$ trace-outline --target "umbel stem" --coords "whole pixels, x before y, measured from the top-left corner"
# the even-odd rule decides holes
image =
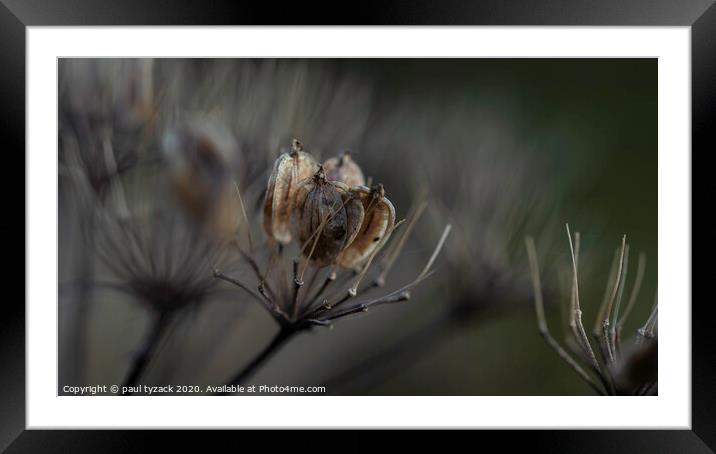
[[[279,351],[281,347],[300,330],[292,327],[284,326],[278,332],[271,342],[247,365],[231,379],[225,384],[228,386],[235,386],[244,383],[254,375],[266,361]],[[232,394],[227,392],[219,394]]]
[[[154,354],[167,326],[168,326],[171,318],[170,314],[165,312],[158,315],[151,328],[140,350],[135,356],[130,369],[123,383],[123,387],[131,387],[136,385],[149,364]],[[132,394],[131,391],[126,394]]]

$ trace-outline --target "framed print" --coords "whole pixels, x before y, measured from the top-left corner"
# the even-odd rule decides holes
[[[2,10],[3,105],[8,151],[25,147],[25,299],[10,298],[3,319],[2,446],[19,453],[43,445],[62,451],[80,449],[80,430],[102,428],[83,439],[94,446],[137,446],[142,437],[114,429],[544,429],[521,432],[538,450],[548,442],[587,452],[643,450],[709,452],[714,446],[713,340],[709,337],[710,306],[691,300],[692,149],[710,147],[709,111],[714,99],[716,8],[707,1],[677,5],[541,3],[526,9],[487,3],[376,6],[374,15],[324,20],[303,9],[298,15],[219,3],[211,8],[191,2],[103,7],[5,1]],[[365,439],[335,432],[356,445]]]

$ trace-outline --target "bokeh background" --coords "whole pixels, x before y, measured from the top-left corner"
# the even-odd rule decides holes
[[[585,324],[590,329],[602,299],[614,251],[625,233],[634,257],[641,251],[648,257],[644,285],[625,332],[632,332],[646,320],[657,290],[657,59],[481,59],[181,60],[59,60],[59,385],[120,383],[152,322],[151,310],[96,253],[108,231],[93,213],[98,203],[116,211],[118,191],[141,206],[155,204],[168,211],[181,210],[164,179],[172,170],[171,156],[161,150],[168,134],[190,123],[210,124],[219,141],[227,140],[231,175],[245,191],[255,239],[261,240],[259,204],[271,164],[296,136],[312,154],[324,159],[349,148],[367,176],[383,184],[401,219],[419,198],[430,203],[391,274],[387,287],[396,289],[420,271],[447,221],[455,228],[437,262],[437,273],[414,290],[411,300],[337,322],[332,329],[317,328],[294,339],[265,364],[250,381],[258,384],[325,385],[329,394],[412,395],[590,395],[592,390],[549,349],[538,334],[523,238],[527,234],[535,236],[546,290],[548,321],[558,341],[565,332],[559,306],[569,300],[569,250],[564,222],[581,233],[580,291]],[[268,343],[278,327],[261,307],[241,293],[222,288],[174,319],[141,381],[148,384],[221,384]]]

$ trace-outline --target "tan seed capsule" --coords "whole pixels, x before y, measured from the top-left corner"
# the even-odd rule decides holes
[[[357,186],[361,186],[365,185],[365,179],[362,171],[356,162],[351,157],[349,151],[345,151],[338,157],[328,159],[323,165],[328,180],[342,182],[346,184],[350,187]]]
[[[294,139],[290,153],[283,153],[275,162],[274,167],[269,179],[264,204],[264,212],[263,227],[268,236],[281,243],[286,244],[290,242],[292,238],[290,225],[292,209],[296,192],[302,183],[312,177],[316,171],[317,164],[314,158],[308,153],[303,151],[302,143]]]
[[[337,263],[342,267],[352,269],[358,269],[378,247],[387,241],[395,224],[395,210],[391,202],[385,197],[383,185],[378,185],[370,189],[363,186],[352,188],[352,192],[361,200],[364,210],[364,216],[361,228],[352,243],[343,250],[337,259]]]
[[[349,230],[349,225],[355,229],[355,220],[349,221],[346,206],[350,200],[343,197],[348,191],[346,186],[339,182],[331,182],[326,179],[323,169],[319,168],[313,178],[302,185],[297,191],[294,208],[293,231],[301,243],[303,256],[308,258],[313,266],[322,267],[332,264],[345,246],[347,241],[352,234]],[[353,204],[350,215],[356,216]]]

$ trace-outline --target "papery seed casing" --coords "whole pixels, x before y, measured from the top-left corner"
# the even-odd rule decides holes
[[[330,182],[325,179],[325,175],[320,168],[311,181],[305,182],[297,192],[294,207],[293,230],[301,244],[303,256],[308,258],[313,266],[322,267],[332,264],[345,246],[348,239],[355,234],[348,229],[356,229],[355,224],[359,221],[353,218],[361,214],[347,197],[348,190],[346,186],[339,182]],[[351,203],[351,214],[352,218],[350,222],[346,208],[347,203]]]
[[[361,228],[353,241],[341,253],[336,260],[341,267],[352,269],[358,269],[363,262],[379,247],[387,241],[395,224],[395,210],[392,204],[384,195],[383,187],[379,185],[371,189],[363,186],[352,188],[352,192],[361,200],[364,210],[364,216]]]
[[[342,197],[344,201],[347,218],[347,229],[348,233],[344,248],[345,249],[351,245],[359,233],[364,220],[365,210],[361,198],[353,191],[343,188],[342,193]]]
[[[291,152],[282,154],[275,162],[274,167],[269,179],[264,204],[264,212],[263,227],[268,236],[283,244],[289,243],[292,239],[290,223],[295,194],[302,183],[312,177],[316,171],[317,164],[314,158],[308,153],[303,151],[302,145],[298,141],[294,140]]]
[[[327,159],[323,165],[324,170],[326,174],[326,178],[331,181],[339,181],[345,183],[348,187],[361,186],[365,185],[365,180],[363,172],[356,162],[352,160],[350,153],[346,151],[340,155],[342,156]]]

